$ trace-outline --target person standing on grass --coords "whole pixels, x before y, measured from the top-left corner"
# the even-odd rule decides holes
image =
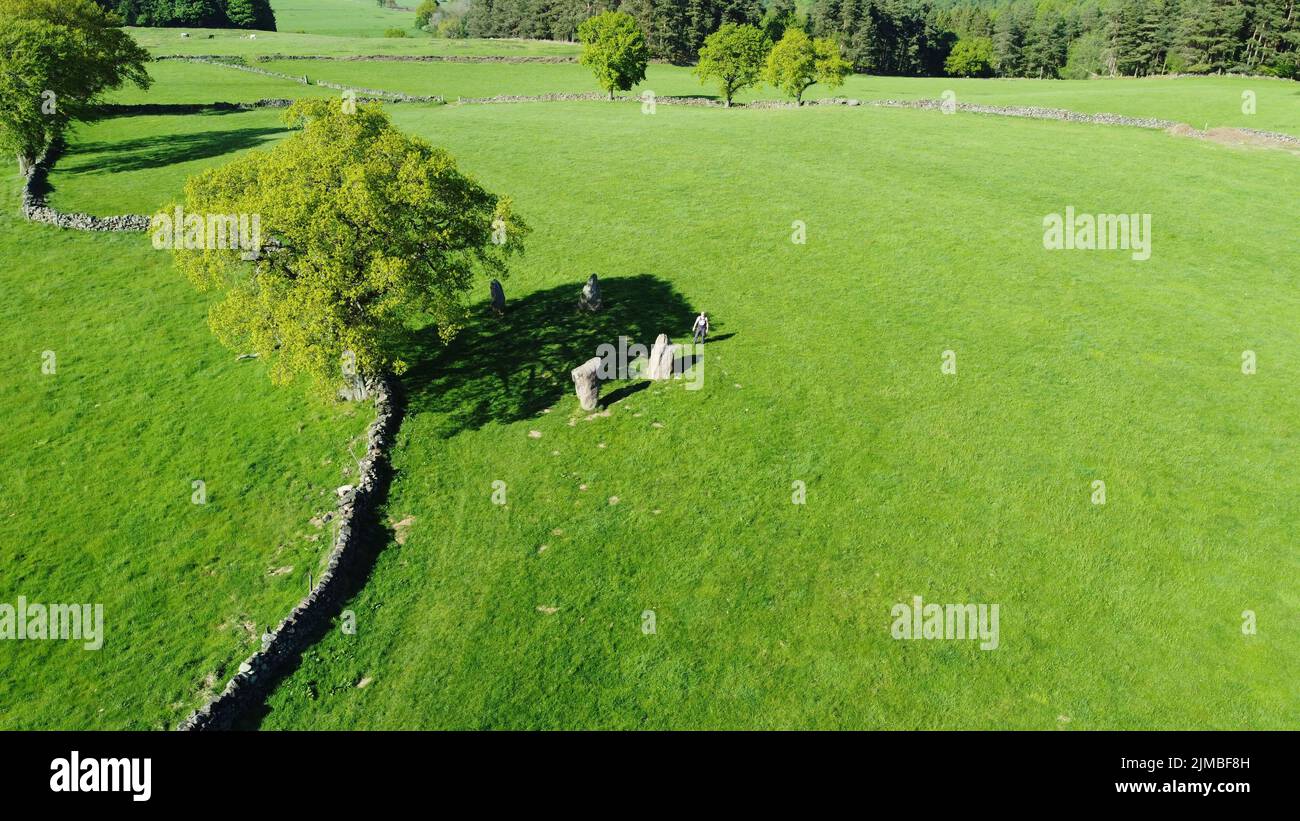
[[[709,329],[709,320],[706,313],[701,312],[695,320],[693,328],[693,343],[703,343],[707,336]]]

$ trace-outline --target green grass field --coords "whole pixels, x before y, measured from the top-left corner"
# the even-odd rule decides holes
[[[839,96],[865,100],[938,98],[951,89],[959,102],[1061,108],[1088,113],[1112,113],[1185,122],[1196,127],[1215,126],[1246,127],[1300,135],[1300,90],[1295,82],[1262,78],[1128,78],[1088,81],[1017,80],[966,80],[950,78],[907,78],[852,75],[840,89],[814,85],[807,95],[809,99]],[[598,92],[588,69],[578,64],[497,64],[351,62],[295,60],[259,63],[271,70],[333,82],[383,88],[421,95],[438,94],[448,98],[559,92]],[[702,85],[689,67],[654,64],[649,67],[646,80],[632,92],[652,91],[657,95],[716,96],[716,87]],[[737,95],[737,101],[782,98],[777,90],[763,85]],[[1242,92],[1256,94],[1256,113],[1242,114]]]
[[[402,110],[395,120],[413,132],[435,135],[491,186],[512,192],[538,228],[528,261],[507,287],[517,306],[500,326],[487,320],[413,380],[415,413],[403,427],[389,519],[412,520],[403,546],[391,545],[358,601],[359,635],[329,637],[275,697],[266,727],[1284,727],[1296,723],[1295,577],[1292,432],[1298,420],[1285,398],[1300,365],[1294,353],[1300,302],[1291,291],[1292,215],[1251,207],[1296,175],[1293,157],[1174,140],[1158,133],[892,111],[864,118],[842,110],[731,112],[662,109],[656,114],[577,104]],[[703,390],[662,383],[615,402],[608,417],[585,420],[565,386],[567,368],[619,333],[685,335],[693,310],[712,310],[724,339],[708,347]],[[1158,250],[1144,263],[1121,254],[1044,252],[1040,218],[1065,206],[1153,212]],[[918,593],[931,601],[1002,602],[1002,648],[984,653],[967,643],[900,643],[889,638],[889,607]],[[589,270],[607,277],[611,315],[585,323],[571,317],[577,285]],[[1240,613],[1251,608],[1273,629],[1243,638]],[[1242,349],[1269,359],[1268,372],[1242,376]],[[1090,483],[1100,477],[1110,489],[1104,508],[1089,503]],[[940,374],[940,353],[958,353],[958,376]],[[807,222],[808,245],[789,242],[793,219]],[[491,504],[492,481],[507,482],[508,505]],[[657,612],[657,635],[640,632],[642,611]],[[807,482],[808,504],[790,503],[794,480]]]
[[[245,31],[227,29],[190,29],[190,38],[180,38],[177,29],[130,28],[133,37],[155,55],[227,55],[253,57],[277,54],[322,56],[421,55],[490,55],[577,56],[581,46],[567,42],[506,39],[489,40],[435,38],[414,30],[405,38],[383,38],[382,29],[369,36],[347,37],[316,33],[299,33],[283,27],[277,32],[258,32],[255,40],[249,40]],[[409,12],[397,24],[404,25],[406,16],[413,17]],[[339,0],[351,4],[355,0]]]
[[[398,28],[414,33],[414,11],[383,8],[370,0],[276,0],[272,5],[275,12],[277,31],[348,37],[382,37],[387,29]],[[415,4],[400,3],[412,9]]]
[[[536,231],[511,278],[504,320],[484,311],[447,347],[426,329],[412,342],[408,413],[392,456],[397,472],[384,513],[394,534],[356,600],[357,635],[328,635],[271,697],[263,728],[1293,728],[1300,725],[1300,598],[1295,594],[1299,412],[1287,398],[1300,372],[1295,212],[1280,195],[1300,185],[1294,153],[1221,146],[1138,129],[881,108],[718,109],[588,102],[478,106],[390,105],[395,124],[446,148],[489,189],[510,194]],[[0,554],[0,600],[104,601],[109,640],[97,654],[59,643],[0,643],[13,685],[0,691],[0,728],[173,726],[299,598],[330,537],[307,522],[324,509],[370,413],[269,385],[260,362],[237,362],[206,330],[206,304],[143,237],[80,234],[24,223],[11,205],[3,225],[8,441],[24,460],[1,481],[0,538],[17,549]],[[50,179],[54,206],[100,214],[147,213],[178,196],[187,176],[283,137],[279,111],[177,112],[80,124]],[[1300,133],[1300,83],[1227,78],[1055,82],[851,77],[839,94],[866,99],[935,97],[951,87],[961,101],[1060,107]],[[449,97],[593,90],[589,74],[577,66],[291,61],[269,67],[322,80]],[[699,309],[715,319],[699,391],[681,381],[608,385],[606,415],[579,412],[567,371],[624,333],[647,345],[661,331],[683,341]],[[210,66],[159,62],[152,91],[118,93],[116,102],[203,103],[338,92]],[[1001,645],[891,639],[890,607],[911,600],[1000,604]],[[1042,218],[1065,210],[1152,214],[1153,253],[1044,251]],[[328,15],[297,53],[344,54],[415,41],[324,37]],[[710,94],[685,69],[653,65],[646,86],[661,94]],[[608,308],[592,316],[573,309],[582,281],[594,270],[604,282]],[[239,54],[285,53],[286,34],[265,35]],[[176,32],[136,30],[156,54]],[[192,480],[207,481],[208,505],[190,504]],[[39,373],[44,350],[57,351],[58,375]],[[1258,114],[1239,113],[1245,89],[1258,93]],[[484,54],[518,45],[480,41],[463,45]],[[1258,614],[1258,635],[1241,634],[1244,610]],[[1241,373],[1242,351],[1257,352],[1258,374]],[[942,352],[956,352],[957,375],[940,373]],[[1094,480],[1106,482],[1107,504],[1090,503]],[[807,504],[792,504],[792,483],[806,483]],[[790,241],[795,221],[806,225],[806,245]]]
[[[281,98],[293,99],[311,96],[335,96],[340,93],[335,90],[208,64],[169,60],[149,64],[149,71],[154,83],[148,91],[142,91],[132,85],[118,90],[108,96],[108,102],[115,104],[183,104],[225,102],[233,103],[252,102],[260,99]]]
[[[341,468],[355,465],[346,448],[373,416],[369,408],[333,406],[304,396],[304,388],[273,389],[259,362],[237,362],[206,328],[206,301],[173,271],[169,254],[152,249],[146,234],[104,236],[26,224],[10,205],[0,217],[0,275],[7,295],[0,312],[5,390],[0,393],[0,413],[6,421],[0,444],[12,455],[0,485],[0,581],[0,602],[102,603],[106,638],[102,650],[86,652],[78,643],[0,641],[0,662],[7,683],[0,690],[0,729],[169,729],[230,677],[269,623],[278,622],[306,590],[307,578],[328,550],[331,534],[308,520],[333,506],[333,488],[346,481]],[[193,504],[194,480],[205,482],[206,505]],[[12,173],[4,189],[11,205],[19,197]],[[41,372],[46,350],[54,353],[55,374]]]

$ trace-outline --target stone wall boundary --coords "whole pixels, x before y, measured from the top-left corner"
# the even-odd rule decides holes
[[[292,669],[304,652],[329,630],[343,603],[363,585],[369,573],[369,564],[378,548],[370,537],[379,506],[384,502],[392,472],[387,451],[393,442],[403,414],[395,383],[387,378],[371,378],[364,383],[374,401],[376,416],[368,430],[366,451],[359,463],[359,480],[355,486],[347,485],[337,489],[337,528],[326,567],[310,591],[280,623],[262,636],[262,647],[245,660],[221,692],[180,722],[178,731],[231,730],[263,704],[276,685]]]

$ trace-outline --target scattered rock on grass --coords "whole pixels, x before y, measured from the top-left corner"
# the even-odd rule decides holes
[[[408,515],[400,521],[396,522],[393,526],[395,542],[399,545],[404,545],[408,537],[410,529],[415,521],[415,517]]]

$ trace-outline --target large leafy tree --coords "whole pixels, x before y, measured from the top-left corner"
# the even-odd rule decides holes
[[[735,92],[754,85],[761,79],[767,53],[771,45],[764,33],[755,26],[726,23],[707,38],[701,50],[695,72],[702,81],[715,80],[724,99],[724,104],[729,107]]]
[[[279,384],[303,374],[326,390],[340,383],[340,362],[350,362],[359,376],[402,372],[407,367],[401,356],[412,324],[434,322],[445,340],[455,333],[464,316],[463,298],[477,276],[505,276],[509,256],[520,249],[527,227],[513,213],[510,200],[491,193],[460,171],[449,153],[395,129],[379,106],[346,106],[342,100],[300,100],[286,111],[286,122],[301,129],[269,150],[252,153],[192,178],[185,187],[184,214],[256,217],[267,247],[250,263],[247,249],[203,247],[175,251],[176,263],[200,290],[219,292],[224,298],[210,309],[210,325],[221,342],[235,350],[255,352],[270,363],[270,377]]]
[[[145,67],[150,55],[118,27],[118,20],[89,0],[0,0],[0,127],[0,145],[17,155],[20,170],[25,174],[52,141],[62,136],[70,122],[85,118],[102,93],[130,82],[147,89],[151,82]]]
[[[773,47],[768,56],[765,74],[766,81],[801,103],[806,89],[819,82],[835,88],[842,85],[844,77],[853,70],[851,63],[841,57],[838,44],[831,38],[811,38],[799,28],[788,29],[781,41]]]
[[[949,75],[961,77],[990,77],[993,72],[993,46],[991,38],[982,36],[962,39],[956,43],[945,62],[945,70]]]
[[[635,19],[626,13],[607,11],[584,21],[578,28],[578,38],[584,46],[579,61],[593,70],[600,85],[613,99],[615,91],[626,91],[645,79],[645,72],[649,57],[645,39]]]

